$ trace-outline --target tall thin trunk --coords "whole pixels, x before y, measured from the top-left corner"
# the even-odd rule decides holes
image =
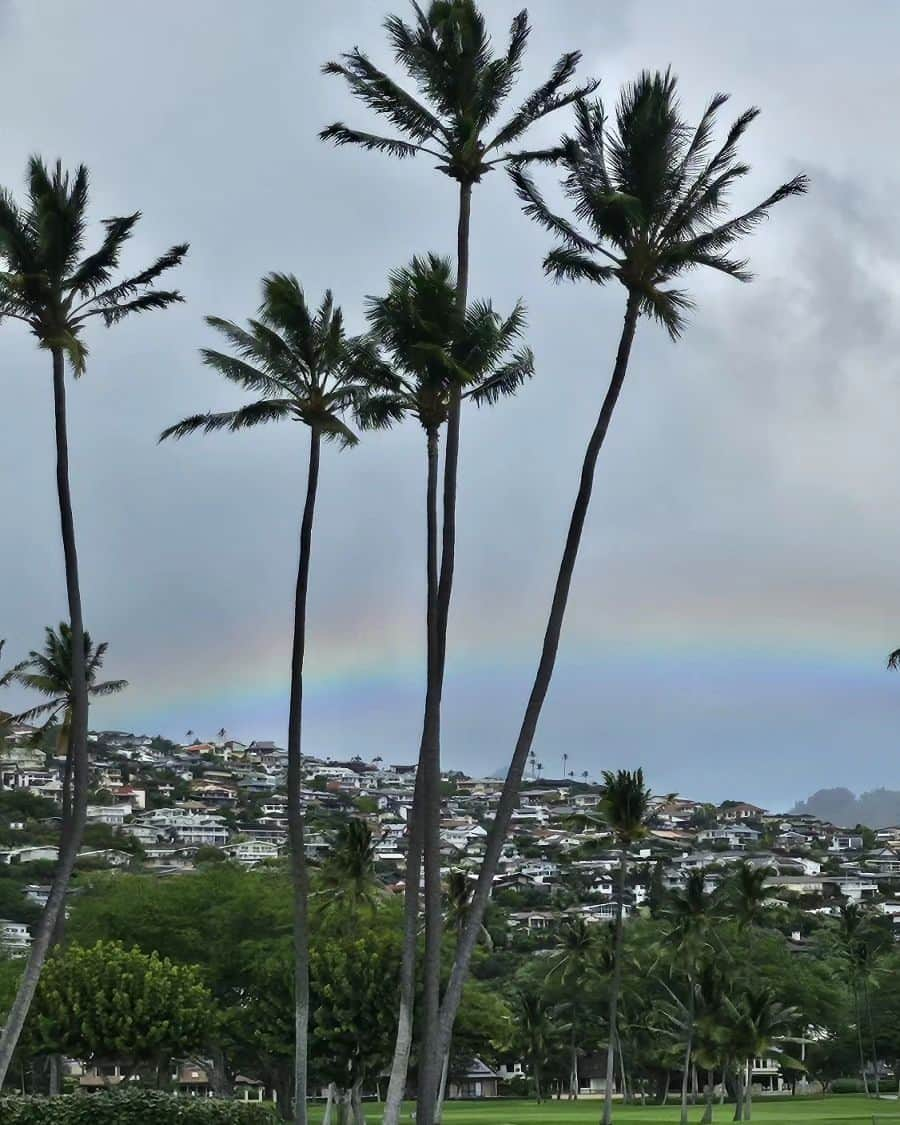
[[[606,1086],[604,1094],[603,1125],[612,1125],[612,1101],[614,1078],[615,1054],[615,1043],[617,1036],[617,1022],[619,995],[621,987],[623,938],[624,934],[624,894],[626,875],[627,854],[624,846],[620,852],[619,873],[619,898],[617,907],[614,944],[613,970],[610,988],[608,1023],[608,1039],[606,1073]]]
[[[443,1057],[439,1084],[439,1088],[435,1112],[435,1121],[436,1125],[441,1125],[447,1085],[449,1077],[450,1051],[448,1050]]]
[[[291,858],[294,936],[295,1035],[293,1125],[307,1125],[307,1070],[309,1003],[308,881],[308,871],[305,850],[305,827],[301,796],[302,782],[302,759],[301,754],[303,671],[307,599],[312,531],[319,471],[320,435],[316,427],[310,427],[310,445],[307,490],[301,525],[299,559],[296,585],[288,736],[287,805]]]
[[[326,1101],[321,1125],[331,1125],[332,1112],[334,1101],[335,1085],[332,1081],[327,1088]]]
[[[353,1084],[350,1093],[350,1103],[353,1125],[366,1125],[366,1119],[364,1105],[361,1095],[362,1078],[358,1078]]]
[[[864,974],[862,979],[863,987],[863,994],[869,1032],[870,1042],[873,1058],[875,1095],[876,1099],[880,1099],[880,1082],[878,1056],[871,1002],[871,998],[867,980]]]
[[[707,1070],[707,1087],[705,1095],[705,1108],[703,1117],[701,1120],[701,1125],[710,1125],[713,1121],[714,1087],[714,1073],[712,1069]]]
[[[579,484],[555,588],[537,672],[516,745],[486,845],[486,851],[468,913],[465,930],[457,948],[455,960],[441,1010],[441,1042],[449,1042],[469,966],[490,897],[494,878],[513,812],[517,806],[520,785],[554,669],[572,578],[591,497],[597,460],[606,436],[626,373],[639,314],[639,296],[629,293],[621,336],[611,379],[597,421],[586,450]]]
[[[535,1086],[536,1103],[541,1104],[543,1099],[541,1076],[541,1070],[539,1061],[536,1058],[534,1064]]]
[[[688,1125],[688,1086],[691,1067],[691,1059],[693,1043],[694,1011],[694,987],[692,978],[689,972],[688,977],[689,996],[688,1005],[688,1019],[687,1036],[682,1075],[680,1125]]]
[[[867,1076],[866,1072],[862,1030],[862,1018],[859,995],[858,982],[854,974],[852,989],[853,987],[853,991],[856,1021],[858,1048],[860,1067],[860,1073],[864,1089],[864,1093],[866,1097],[870,1096]]]
[[[421,1038],[417,1119],[420,1125],[433,1125],[442,1058],[450,1043],[452,1027],[443,1035],[440,991],[442,923],[440,867],[440,715],[446,652],[446,638],[455,562],[456,505],[461,404],[461,387],[452,390],[448,413],[443,490],[443,518],[440,571],[436,610],[436,658],[426,697],[426,710],[419,762],[424,774],[422,791],[425,928],[425,948],[423,978],[423,1032]],[[464,319],[467,301],[469,264],[469,238],[472,183],[460,183],[457,241],[457,275],[456,296],[457,316]]]
[[[88,791],[87,731],[88,727],[88,701],[83,622],[75,532],[70,489],[66,412],[65,364],[62,349],[54,348],[52,352],[55,429],[57,460],[56,474],[72,648],[72,684],[70,745],[73,797],[69,823],[62,826],[59,855],[46,905],[37,925],[24,972],[0,1038],[0,1089],[3,1084],[30,1007],[53,936],[59,914],[64,910],[65,897],[84,829]]]
[[[406,1088],[409,1058],[412,1044],[415,995],[415,976],[422,860],[422,840],[425,811],[422,807],[425,775],[421,747],[409,827],[404,905],[404,936],[400,980],[400,1011],[389,1085],[383,1116],[383,1125],[399,1125],[401,1107]],[[426,623],[427,679],[430,686],[434,678],[437,659],[437,593],[438,589],[437,528],[438,430],[432,429],[427,432],[426,540]],[[430,702],[426,694],[426,710]]]
[[[626,1104],[629,1102],[629,1092],[621,1036],[617,1031],[616,1040],[623,1103]]]
[[[743,1064],[738,1063],[736,1074],[736,1101],[733,1121],[738,1122],[743,1121],[744,1097]]]
[[[745,1120],[750,1121],[752,1117],[752,1067],[751,1060],[747,1059],[747,1066],[745,1103]]]

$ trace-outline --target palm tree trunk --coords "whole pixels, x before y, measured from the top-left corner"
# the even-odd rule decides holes
[[[383,1116],[383,1125],[399,1125],[401,1107],[406,1088],[409,1057],[412,1043],[415,994],[415,972],[422,859],[422,836],[425,811],[422,807],[425,773],[422,763],[424,743],[424,729],[420,753],[409,830],[404,898],[404,937],[400,981],[400,1011],[389,1085]],[[433,428],[427,432],[426,542],[426,615],[427,679],[430,686],[435,678],[437,655],[437,593],[438,587],[437,528],[438,434]],[[438,778],[438,863],[439,847],[440,786]],[[430,689],[426,696],[426,712],[429,708]]]
[[[865,1096],[868,1098],[870,1094],[866,1072],[862,1031],[862,1017],[860,1004],[858,983],[854,976],[853,987],[853,992],[855,1009],[860,1070]]]
[[[621,1079],[622,1094],[623,1104],[628,1104],[629,1100],[629,1095],[628,1086],[621,1035],[617,1031],[616,1039],[617,1051],[618,1055],[619,1071]]]
[[[752,1117],[752,1077],[751,1060],[747,1059],[746,1090],[745,1113],[744,1119],[749,1122]]]
[[[52,349],[55,428],[57,463],[56,475],[72,646],[72,663],[70,752],[73,764],[73,800],[69,821],[62,826],[59,854],[47,903],[37,925],[24,972],[0,1038],[0,1089],[3,1084],[30,1007],[53,936],[59,914],[64,911],[65,896],[84,829],[88,789],[87,733],[88,723],[88,700],[84,645],[84,633],[77,554],[69,475],[64,354],[61,349]]]
[[[311,427],[307,491],[301,526],[299,560],[296,586],[288,738],[287,805],[291,858],[294,936],[295,1037],[293,1125],[307,1125],[307,1069],[309,1002],[308,884],[308,872],[305,851],[305,823],[301,797],[302,781],[302,763],[301,752],[303,673],[306,615],[312,529],[319,473],[320,435],[316,427]]]
[[[520,785],[554,669],[572,578],[591,497],[596,463],[607,433],[625,376],[639,315],[639,296],[629,292],[623,327],[611,380],[585,454],[578,492],[576,496],[543,642],[540,660],[516,745],[487,842],[485,855],[471,902],[462,939],[458,945],[453,967],[441,1010],[441,1040],[449,1042],[472,955],[476,945],[512,814],[517,806]]]
[[[875,1035],[870,993],[867,978],[863,974],[863,995],[870,1038],[870,1042],[873,1058],[875,1093],[876,1099],[880,1099],[880,1082],[877,1047]]]
[[[422,794],[425,925],[425,948],[423,978],[423,1033],[421,1039],[417,1118],[419,1125],[433,1125],[442,1055],[449,1048],[452,1026],[446,1036],[442,1035],[440,991],[442,923],[440,869],[440,714],[446,651],[446,638],[455,562],[456,504],[461,404],[461,388],[455,387],[452,391],[448,414],[443,486],[443,519],[440,573],[437,594],[435,636],[435,665],[429,677],[422,745],[419,762],[424,773]],[[472,183],[461,182],[459,192],[456,301],[458,316],[464,318],[467,302],[469,263],[469,239]]]
[[[610,990],[608,1025],[608,1040],[605,1090],[604,1094],[603,1125],[612,1125],[612,1097],[614,1080],[615,1046],[617,1035],[617,1021],[619,994],[621,988],[623,939],[624,935],[624,892],[626,876],[626,851],[623,847],[620,854],[619,873],[619,899],[617,907],[614,945],[613,968]]]
[[[705,1099],[705,1109],[703,1117],[701,1120],[701,1125],[710,1125],[713,1121],[714,1087],[714,1073],[712,1069],[707,1070],[707,1087]]]
[[[334,1102],[334,1098],[335,1086],[333,1082],[327,1086],[326,1101],[321,1125],[331,1125],[332,1110]]]
[[[436,1125],[441,1125],[443,1110],[446,1094],[447,1083],[449,1077],[450,1051],[448,1050],[443,1057],[438,1094],[435,1112],[435,1121]]]
[[[688,978],[689,991],[687,1039],[684,1058],[682,1078],[680,1125],[688,1125],[688,1085],[691,1066],[691,1058],[693,1043],[694,1004],[694,992],[693,981],[689,973]]]
[[[736,1101],[733,1121],[738,1122],[743,1121],[744,1099],[744,1091],[743,1064],[739,1063],[736,1070]]]

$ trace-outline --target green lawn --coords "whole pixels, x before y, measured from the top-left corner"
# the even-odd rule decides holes
[[[752,1121],[775,1125],[815,1125],[822,1122],[831,1125],[870,1125],[900,1121],[900,1103],[892,1101],[874,1102],[863,1097],[834,1095],[823,1100],[801,1099],[766,1103],[763,1099],[753,1104]],[[498,1102],[449,1104],[445,1107],[444,1118],[446,1125],[574,1125],[598,1125],[602,1104],[599,1100],[590,1099],[572,1103],[552,1101],[539,1106],[530,1103],[504,1100]],[[671,1125],[679,1120],[678,1107],[615,1107],[614,1125],[624,1122],[633,1125]],[[733,1106],[716,1107],[714,1121],[723,1125],[732,1120]],[[698,1105],[690,1110],[690,1122],[698,1122],[704,1110]],[[376,1107],[367,1106],[369,1119],[377,1122]],[[407,1112],[403,1114],[403,1125],[413,1120]]]

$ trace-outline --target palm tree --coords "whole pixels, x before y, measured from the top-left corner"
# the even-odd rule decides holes
[[[617,1016],[623,964],[624,902],[627,873],[627,855],[629,848],[646,835],[648,821],[651,815],[651,793],[644,783],[643,771],[639,768],[635,771],[620,770],[616,772],[604,771],[599,808],[616,841],[619,852],[618,898],[615,922],[612,972],[610,986],[606,1080],[603,1119],[603,1125],[610,1125],[612,1118],[612,1096],[614,1077]]]
[[[665,949],[684,970],[687,983],[687,994],[684,1059],[682,1069],[681,1107],[680,1116],[681,1125],[688,1125],[688,1087],[692,1057],[696,1008],[695,985],[696,967],[708,946],[707,932],[715,910],[715,895],[706,892],[706,872],[700,869],[689,871],[683,890],[672,890],[667,898],[663,914],[666,923],[663,938]]]
[[[900,669],[900,647],[889,654],[887,662],[887,667],[892,670],[896,670]]]
[[[512,350],[524,326],[524,306],[517,304],[508,318],[499,317],[488,302],[477,302],[468,307],[461,323],[458,317],[452,266],[447,259],[429,254],[390,274],[388,295],[369,299],[367,316],[372,334],[364,352],[368,363],[384,363],[377,349],[384,349],[397,389],[371,398],[362,412],[362,421],[383,425],[409,415],[417,419],[426,436],[426,606],[428,678],[431,683],[437,679],[439,580],[438,576],[437,515],[438,457],[440,430],[446,424],[455,395],[484,406],[513,393],[533,372],[533,356],[529,349]],[[404,942],[397,1038],[386,1104],[387,1119],[398,1113],[405,1087],[411,1041],[415,983],[415,961],[422,851],[424,769],[418,769],[406,865]],[[426,976],[439,975],[439,950],[429,947],[426,953]]]
[[[740,927],[746,929],[760,923],[766,902],[772,897],[772,890],[765,884],[771,870],[766,866],[756,867],[745,861],[739,864],[727,888],[732,909]]]
[[[778,1001],[770,988],[764,986],[757,988],[750,987],[736,999],[724,993],[720,1017],[721,1036],[724,1049],[737,1064],[737,1096],[733,1121],[750,1121],[752,1114],[752,1082],[744,1080],[750,1061],[755,1058],[775,1058],[784,1065],[802,1069],[802,1063],[788,1056],[780,1045],[787,1037],[799,1014],[796,1008],[787,1006]]]
[[[806,177],[795,177],[749,211],[724,219],[728,188],[750,171],[737,157],[737,143],[758,112],[750,109],[737,119],[720,147],[711,149],[715,117],[727,96],[715,95],[696,129],[690,130],[680,113],[674,75],[643,73],[620,97],[614,128],[608,129],[602,102],[582,98],[576,103],[577,135],[563,140],[560,149],[566,173],[562,186],[578,217],[590,225],[590,234],[581,234],[568,219],[553,214],[522,166],[512,167],[513,180],[527,212],[561,239],[562,245],[546,256],[545,270],[558,280],[619,281],[627,293],[625,318],[610,382],[586,451],[535,678],[487,844],[473,906],[472,927],[461,943],[442,1009],[442,1036],[452,1026],[474,945],[474,924],[479,910],[485,909],[554,668],[575,564],[592,493],[595,469],[625,377],[638,320],[644,314],[657,318],[675,339],[683,328],[682,313],[691,304],[687,295],[668,284],[690,269],[704,266],[747,280],[746,264],[727,256],[727,250],[765,218],[773,204],[806,190]]]
[[[45,726],[59,721],[58,753],[65,761],[62,801],[64,826],[68,824],[71,816],[71,790],[72,774],[71,731],[74,702],[72,632],[68,624],[61,622],[58,631],[46,626],[43,652],[31,651],[26,659],[15,666],[8,674],[9,679],[46,697],[47,701],[16,716],[17,721],[28,722],[46,715]],[[88,632],[84,631],[83,635],[86,678],[88,697],[104,697],[118,693],[128,686],[127,680],[97,681],[97,676],[103,665],[108,647],[108,642],[102,642],[95,647]]]
[[[515,1025],[517,1036],[526,1059],[530,1065],[535,1082],[535,1097],[539,1105],[543,1100],[542,1071],[551,1049],[552,1028],[550,1007],[546,999],[538,992],[520,992],[517,998]]]
[[[372,910],[385,889],[376,877],[374,864],[376,839],[369,824],[355,817],[342,823],[336,832],[331,851],[322,868],[320,880],[323,894],[323,911],[329,912],[339,908],[344,911],[351,926],[357,924],[360,909]]]
[[[206,321],[229,341],[233,354],[203,348],[204,362],[227,379],[258,396],[252,403],[232,411],[194,415],[165,430],[159,439],[178,438],[197,432],[236,431],[273,421],[294,421],[307,427],[310,435],[305,506],[303,510],[295,597],[288,738],[288,816],[291,847],[294,906],[295,975],[295,1123],[305,1125],[307,1117],[307,1046],[309,1007],[308,942],[308,875],[305,855],[301,747],[303,674],[310,553],[322,440],[333,441],[341,448],[353,447],[359,439],[342,419],[349,412],[358,411],[370,394],[394,389],[383,372],[362,369],[356,344],[346,338],[341,312],[328,291],[316,312],[311,311],[300,284],[293,275],[273,273],[262,279],[263,298],[258,318],[250,320],[247,328],[214,316]]]
[[[400,135],[386,136],[352,129],[340,121],[327,126],[319,136],[340,146],[350,144],[403,159],[423,154],[437,160],[438,170],[458,183],[456,306],[459,317],[465,315],[469,275],[469,242],[472,190],[485,174],[512,158],[510,147],[519,143],[534,123],[596,90],[597,82],[571,87],[581,53],[567,52],[558,60],[547,80],[534,90],[500,126],[493,127],[521,69],[530,30],[525,10],[513,19],[506,53],[494,55],[483,16],[474,0],[433,0],[426,10],[414,1],[415,22],[411,25],[398,16],[388,16],[384,25],[397,61],[416,90],[412,94],[356,48],[322,67],[325,73],[343,77],[354,96],[387,120]],[[438,1039],[440,920],[439,820],[440,816],[440,711],[446,635],[455,559],[455,518],[461,393],[455,388],[449,403],[443,491],[443,527],[438,601],[434,633],[437,646],[427,687],[420,760],[424,770],[419,801],[423,807],[423,849],[425,873],[426,933],[425,987],[420,1099],[430,1103],[436,1094],[441,1055]],[[400,1105],[390,1104],[386,1125],[396,1125]],[[433,1124],[432,1110],[419,1108],[421,1125]]]
[[[869,1094],[862,1026],[864,1015],[868,1026],[874,1071],[876,1097],[880,1095],[880,1079],[869,988],[870,979],[876,970],[876,963],[885,943],[885,938],[874,919],[863,911],[857,903],[849,902],[841,906],[837,936],[838,952],[846,967],[854,1003],[860,1069],[865,1095]]]
[[[88,707],[82,604],[69,471],[65,373],[67,360],[76,379],[86,371],[88,350],[84,340],[85,330],[96,317],[109,327],[133,313],[164,308],[182,299],[179,293],[154,288],[159,276],[180,263],[189,248],[184,244],[173,247],[140,273],[115,281],[122,249],[134,231],[141,212],[104,220],[105,234],[97,250],[84,255],[89,173],[83,164],[70,177],[58,161],[51,172],[36,155],[28,162],[26,203],[20,207],[8,191],[0,189],[0,253],[6,268],[0,274],[0,317],[25,323],[42,348],[51,353],[57,462],[56,477],[73,655],[71,737],[74,800],[67,846],[61,849],[48,900],[30,950],[28,962],[0,1039],[0,1087],[24,1024],[62,904],[84,828],[88,781],[87,745]]]
[[[582,1011],[580,1001],[585,982],[586,971],[594,956],[596,949],[595,933],[583,917],[577,916],[561,927],[553,957],[553,964],[547,979],[558,973],[562,984],[568,986],[571,998],[568,1005],[570,1016],[570,1070],[569,1099],[577,1100],[580,1087],[578,1069],[578,1045],[579,1017]]]

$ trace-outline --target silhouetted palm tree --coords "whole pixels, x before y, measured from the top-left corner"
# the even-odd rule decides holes
[[[581,1001],[587,970],[595,954],[597,945],[595,932],[583,917],[575,916],[561,928],[552,957],[553,962],[548,977],[558,974],[562,984],[567,987],[569,998],[566,1004],[569,1013],[570,1055],[569,1097],[574,1100],[578,1098],[580,1086],[578,1064],[578,1035],[582,1010]]]
[[[359,909],[371,909],[386,890],[376,877],[374,864],[376,839],[369,824],[363,820],[352,818],[342,823],[335,835],[331,849],[322,867],[320,878],[323,893],[322,908],[325,913],[341,910],[351,927],[359,923]]]
[[[892,670],[896,670],[900,669],[900,649],[897,649],[890,653],[887,662],[887,667]]]
[[[72,757],[71,752],[71,727],[74,701],[72,635],[70,627],[63,621],[57,630],[46,626],[44,646],[41,652],[32,650],[26,660],[19,663],[7,674],[10,678],[25,687],[46,697],[48,701],[15,716],[17,720],[26,723],[45,716],[45,725],[59,721],[57,754],[65,759],[63,794],[63,824],[67,823],[71,812]],[[83,635],[87,689],[89,697],[103,697],[118,693],[128,686],[127,680],[113,680],[97,683],[97,676],[103,665],[108,647],[107,641],[94,647],[89,634],[86,630]]]
[[[588,233],[581,233],[571,221],[552,212],[522,166],[513,168],[512,176],[527,213],[560,238],[561,244],[547,256],[544,267],[551,276],[596,282],[619,281],[627,292],[625,317],[611,379],[585,455],[533,686],[489,837],[473,904],[472,927],[461,942],[442,1010],[442,1036],[453,1023],[474,946],[475,918],[486,905],[554,669],[575,564],[592,493],[595,469],[625,377],[638,318],[649,314],[661,321],[674,338],[681,331],[683,311],[691,304],[687,295],[669,284],[691,269],[704,266],[747,280],[744,262],[728,257],[728,250],[761,221],[775,203],[806,190],[806,177],[795,177],[749,211],[726,219],[727,191],[750,170],[736,158],[738,141],[758,111],[742,113],[718,148],[711,147],[716,116],[727,97],[715,95],[696,129],[690,129],[680,113],[674,75],[644,73],[620,95],[614,127],[609,127],[600,101],[581,100],[576,104],[577,133],[563,138],[559,150],[566,173],[562,185],[578,219],[588,224]]]
[[[772,870],[766,866],[757,867],[745,861],[738,865],[726,888],[734,915],[742,928],[751,927],[760,921],[767,901],[772,898],[772,891],[765,883]]]
[[[403,159],[422,153],[437,160],[438,169],[459,184],[456,297],[459,316],[466,311],[469,273],[469,238],[472,188],[488,172],[511,158],[510,146],[517,145],[534,123],[596,89],[597,82],[571,87],[581,53],[572,51],[560,57],[547,80],[533,91],[502,124],[494,126],[520,72],[530,30],[525,10],[514,17],[506,53],[494,54],[483,16],[474,0],[434,0],[426,8],[414,2],[415,21],[410,25],[398,16],[389,16],[384,23],[396,60],[415,88],[415,94],[404,88],[356,48],[322,67],[325,73],[343,77],[356,97],[389,122],[400,135],[386,136],[357,130],[337,121],[319,135],[339,145],[351,144]],[[445,457],[442,544],[436,631],[435,675],[428,684],[420,759],[424,771],[419,802],[427,811],[423,818],[426,919],[426,953],[423,1044],[420,1052],[420,1125],[433,1125],[433,1110],[421,1103],[435,1101],[442,1053],[438,1044],[440,920],[440,709],[446,634],[455,559],[455,530],[460,394],[456,389],[450,399]],[[399,1058],[395,1058],[385,1118],[386,1125],[397,1125],[404,1076]],[[406,957],[414,957],[414,948],[406,946]]]
[[[357,445],[357,437],[342,418],[359,411],[369,394],[395,389],[384,371],[367,369],[360,362],[357,344],[346,339],[341,312],[328,291],[317,311],[312,313],[298,280],[292,275],[273,273],[263,279],[263,298],[258,319],[250,320],[246,329],[217,317],[208,317],[206,322],[225,337],[234,354],[204,348],[203,360],[222,376],[258,396],[254,402],[232,411],[194,415],[164,431],[160,440],[198,432],[236,431],[275,421],[291,421],[305,425],[310,435],[306,498],[302,516],[295,600],[288,738],[288,816],[292,863],[294,902],[296,1039],[294,1121],[306,1125],[307,1049],[309,1007],[308,944],[308,874],[305,854],[301,750],[303,671],[311,540],[318,483],[321,441],[334,441],[341,449]]]
[[[709,927],[715,916],[716,896],[706,890],[706,871],[699,869],[688,872],[683,890],[673,889],[669,894],[662,912],[665,923],[663,943],[674,964],[684,972],[687,984],[684,1061],[682,1067],[682,1080],[680,1117],[681,1125],[688,1125],[688,1089],[694,1041],[694,1025],[696,1013],[696,970],[708,948]]]
[[[0,254],[6,265],[0,276],[0,317],[25,323],[42,349],[51,352],[57,464],[56,476],[67,591],[68,613],[73,642],[71,743],[74,800],[71,821],[66,830],[46,907],[35,933],[24,974],[0,1038],[0,1087],[4,1079],[35,990],[63,900],[84,828],[88,781],[87,745],[88,701],[83,645],[83,619],[74,521],[70,488],[65,373],[67,359],[75,378],[84,374],[88,362],[84,331],[95,317],[110,327],[132,313],[165,308],[183,298],[175,291],[157,290],[153,285],[163,273],[181,263],[188,245],[175,246],[138,274],[115,281],[122,249],[134,231],[141,212],[104,220],[105,236],[95,252],[84,254],[88,198],[88,171],[82,164],[70,178],[58,161],[51,172],[36,155],[28,161],[26,203],[21,208],[7,190],[0,191]]]
[[[726,992],[723,996],[720,1012],[720,1033],[724,1050],[737,1064],[737,1092],[734,1121],[751,1120],[752,1106],[752,1081],[745,1081],[745,1074],[749,1061],[755,1058],[774,1058],[786,1066],[801,1068],[802,1064],[788,1056],[780,1045],[789,1034],[799,1017],[798,1009],[779,1003],[770,987],[749,988],[736,998]]]
[[[603,1119],[604,1125],[611,1122],[617,1028],[617,1016],[623,964],[624,900],[627,872],[627,854],[630,847],[646,835],[648,821],[651,815],[651,794],[644,784],[643,772],[640,768],[635,771],[620,770],[615,773],[604,771],[599,807],[603,817],[614,837],[619,851],[618,897],[615,922],[612,975],[610,985],[606,1081]]]
[[[508,318],[501,318],[487,301],[470,304],[462,321],[458,318],[452,265],[447,259],[432,254],[390,274],[387,296],[369,298],[367,315],[371,331],[370,344],[383,351],[398,386],[396,391],[372,396],[362,411],[362,421],[383,425],[410,415],[418,420],[426,435],[426,587],[427,677],[435,692],[438,688],[438,522],[437,499],[439,439],[455,396],[484,406],[514,393],[533,372],[533,356],[528,348],[513,350],[524,326],[524,308],[518,303]],[[406,871],[404,954],[401,971],[400,1012],[388,1107],[392,1111],[399,1093],[401,1076],[405,1080],[411,1043],[422,844],[421,799],[426,771],[418,769],[413,814],[409,832]],[[426,975],[439,975],[439,950],[429,945],[426,951]],[[386,362],[370,349],[366,356],[371,363]]]

